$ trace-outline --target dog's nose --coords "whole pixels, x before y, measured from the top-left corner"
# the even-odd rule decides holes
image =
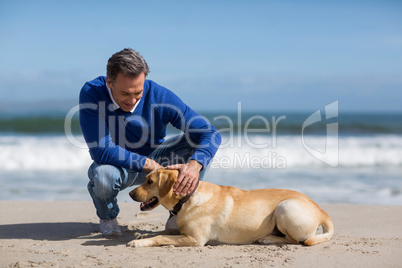
[[[136,201],[135,196],[135,190],[133,190],[129,192],[130,197],[135,201]]]

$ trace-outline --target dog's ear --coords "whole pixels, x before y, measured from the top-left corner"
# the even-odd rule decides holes
[[[178,172],[177,170],[164,170],[159,173],[159,182],[160,184],[159,189],[159,193],[160,197],[163,197],[169,193],[169,192],[172,188],[174,184],[177,180]]]

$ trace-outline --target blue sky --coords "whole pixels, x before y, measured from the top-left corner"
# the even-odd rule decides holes
[[[123,1],[0,1],[0,105],[12,105],[13,109],[19,109],[29,102],[37,102],[48,104],[64,102],[73,104],[77,99],[80,89],[85,82],[105,73],[106,62],[112,54],[126,47],[138,50],[148,62],[151,72],[148,78],[171,89],[189,105],[198,111],[221,110],[235,110],[240,100],[244,110],[273,111],[314,111],[334,101],[339,101],[340,111],[402,111],[402,1]]]

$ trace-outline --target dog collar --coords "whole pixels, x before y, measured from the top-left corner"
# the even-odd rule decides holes
[[[183,198],[179,200],[180,201],[176,204],[171,212],[173,215],[177,215],[178,213],[181,209],[183,205],[184,204],[189,200],[194,193],[198,187],[199,183],[199,180],[197,180],[197,183],[195,188],[194,191],[193,191]]]

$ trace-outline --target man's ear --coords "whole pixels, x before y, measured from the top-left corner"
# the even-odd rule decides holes
[[[109,77],[106,77],[107,86],[110,88],[111,88],[111,79],[110,81]]]
[[[163,197],[169,193],[169,192],[172,188],[174,184],[177,180],[178,172],[175,172],[175,170],[169,171],[171,170],[163,170],[165,171],[161,171],[159,175],[160,176],[159,181],[160,181],[159,192],[160,197]]]

